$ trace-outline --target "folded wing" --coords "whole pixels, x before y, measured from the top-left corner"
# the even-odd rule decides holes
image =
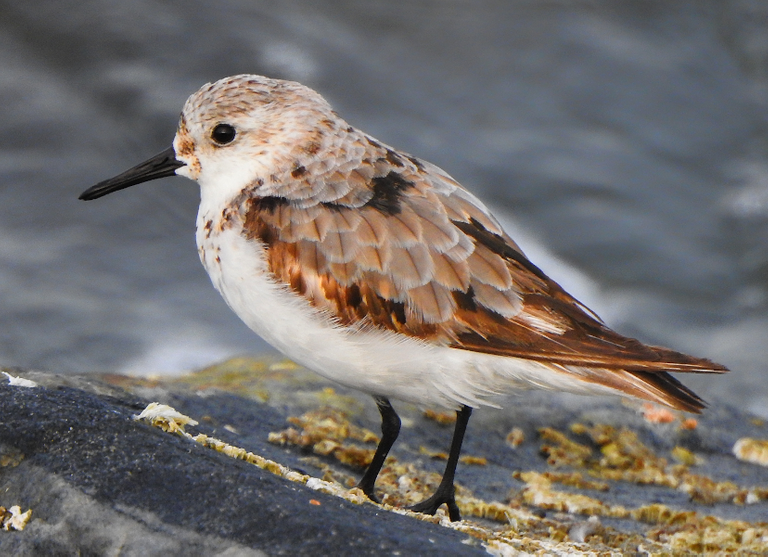
[[[454,348],[538,361],[558,370],[636,396],[694,412],[703,407],[703,401],[665,372],[723,372],[728,370],[718,364],[663,348],[651,346],[615,333],[527,259],[480,202],[439,168],[397,152],[369,139],[370,155],[361,164],[317,178],[310,187],[293,191],[313,191],[312,197],[267,197],[251,200],[244,216],[249,237],[261,240],[267,248],[269,265],[274,276],[346,326],[383,328]]]

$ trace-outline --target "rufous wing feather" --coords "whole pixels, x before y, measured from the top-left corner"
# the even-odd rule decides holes
[[[306,297],[310,303],[334,316],[342,325],[378,327],[453,348],[537,361],[555,369],[630,395],[690,411],[701,409],[704,402],[666,372],[724,372],[728,369],[710,361],[642,343],[612,331],[599,318],[533,265],[479,201],[437,168],[370,140],[368,163],[349,168],[346,175],[334,170],[333,180],[346,180],[346,187],[323,187],[322,200],[282,198],[254,199],[245,205],[245,228],[249,237],[260,240],[266,248],[269,266],[276,279]]]

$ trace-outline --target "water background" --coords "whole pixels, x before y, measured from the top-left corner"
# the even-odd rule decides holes
[[[193,239],[198,187],[183,178],[163,179],[88,204],[76,200],[80,191],[168,147],[184,100],[202,84],[235,73],[257,73],[298,80],[320,91],[350,123],[391,144],[441,166],[490,204],[533,261],[622,333],[722,362],[734,370],[728,377],[685,377],[704,398],[727,401],[768,416],[768,3],[758,0],[667,2],[558,2],[510,0],[360,1],[132,1],[0,0],[0,363],[62,372],[107,371],[165,374],[196,368],[232,355],[263,352],[268,348],[238,321],[215,292],[197,258]]]

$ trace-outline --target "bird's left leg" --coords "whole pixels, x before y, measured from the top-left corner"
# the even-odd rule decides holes
[[[446,467],[441,482],[433,495],[429,498],[412,506],[408,510],[434,515],[436,511],[444,502],[447,506],[451,522],[461,520],[460,512],[455,501],[455,493],[454,478],[464,436],[468,422],[473,409],[465,405],[457,412],[457,419]]]

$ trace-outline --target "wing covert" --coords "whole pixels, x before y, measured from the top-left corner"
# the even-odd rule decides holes
[[[288,197],[253,199],[246,204],[245,227],[249,236],[263,241],[273,275],[345,325],[384,328],[446,346],[491,354],[530,359],[561,366],[649,371],[722,371],[722,366],[662,348],[650,347],[610,330],[590,311],[532,264],[486,209],[484,205],[439,168],[409,156],[397,153],[369,138],[371,155],[358,165],[317,178],[310,189],[317,193],[311,197],[290,197],[297,189],[286,190]]]

